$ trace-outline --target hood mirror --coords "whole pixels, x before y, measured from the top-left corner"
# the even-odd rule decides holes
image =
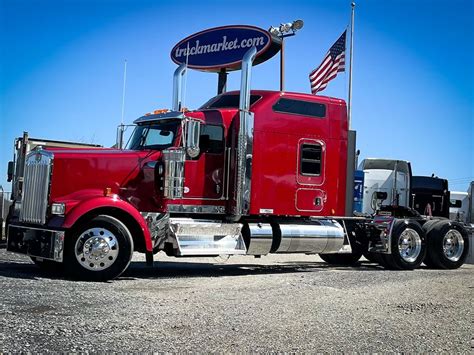
[[[200,128],[201,122],[194,120],[188,120],[186,128],[186,152],[189,157],[194,158],[198,156],[200,152],[199,144],[200,134]]]

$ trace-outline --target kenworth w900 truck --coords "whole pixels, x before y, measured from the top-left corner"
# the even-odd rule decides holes
[[[356,262],[364,252],[375,256],[380,265],[392,269],[415,269],[423,262],[433,267],[456,268],[462,265],[467,253],[469,240],[464,225],[447,220],[427,218],[409,209],[393,206],[371,216],[354,217],[352,208],[355,153],[355,132],[348,130],[346,103],[341,99],[290,92],[250,90],[251,71],[256,49],[246,51],[242,64],[240,91],[228,92],[214,97],[197,110],[187,111],[181,108],[181,82],[186,66],[180,66],[175,73],[173,110],[142,116],[135,121],[136,127],[126,149],[88,148],[37,148],[26,157],[22,193],[15,201],[8,219],[8,251],[30,255],[41,267],[64,268],[71,277],[92,280],[104,280],[116,278],[128,267],[134,251],[145,253],[149,264],[155,254],[161,250],[172,256],[261,255],[272,253],[295,253],[318,254],[329,263],[347,264]]]

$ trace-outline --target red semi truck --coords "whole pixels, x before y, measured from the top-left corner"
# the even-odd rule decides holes
[[[65,268],[71,278],[105,280],[116,278],[128,267],[134,251],[146,253],[148,263],[152,263],[154,254],[161,251],[176,257],[227,255],[265,255],[269,253],[295,253],[318,254],[328,263],[353,264],[364,254],[389,269],[415,269],[422,263],[439,268],[456,268],[462,265],[467,255],[469,239],[466,230],[460,223],[421,216],[411,210],[395,207],[382,211],[380,215],[354,217],[352,208],[355,153],[355,132],[349,130],[345,102],[340,99],[290,92],[250,90],[251,70],[256,51],[253,47],[243,58],[241,90],[217,95],[195,111],[184,111],[181,106],[181,82],[186,66],[180,66],[174,74],[173,110],[142,116],[135,121],[136,127],[126,149],[86,148],[37,148],[26,157],[22,192],[8,218],[8,251],[29,255],[41,268]]]

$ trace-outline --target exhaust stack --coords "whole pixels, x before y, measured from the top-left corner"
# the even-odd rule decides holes
[[[253,126],[254,120],[253,113],[249,112],[250,104],[250,95],[251,73],[252,65],[258,51],[253,47],[246,52],[243,58],[242,65],[241,82],[239,106],[239,114],[240,118],[239,127],[237,153],[237,170],[235,184],[235,192],[234,196],[235,202],[233,213],[235,222],[242,217],[240,216],[249,214],[250,205],[251,171],[252,165],[253,143]]]
[[[175,70],[173,78],[173,87],[172,110],[175,111],[181,111],[182,107],[182,103],[183,97],[182,99],[183,83],[183,78],[186,71],[186,64],[182,64]]]

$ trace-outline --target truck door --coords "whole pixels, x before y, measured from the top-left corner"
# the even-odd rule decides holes
[[[224,189],[224,155],[225,150],[224,133],[224,127],[219,125],[202,124],[200,134],[200,153],[195,159],[187,159],[185,171],[184,192],[183,199],[193,199],[220,200],[223,195]]]

